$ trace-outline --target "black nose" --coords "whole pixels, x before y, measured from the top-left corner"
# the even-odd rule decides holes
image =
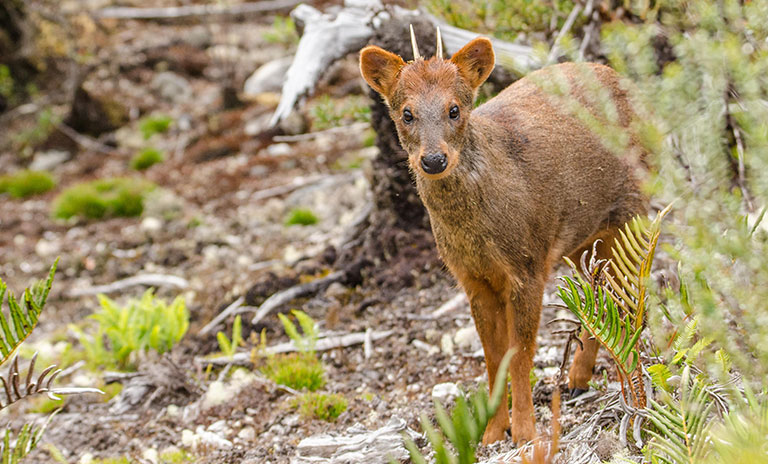
[[[428,174],[438,174],[442,172],[446,169],[447,165],[447,161],[446,156],[442,153],[434,153],[426,155],[422,158],[421,163],[423,170]]]

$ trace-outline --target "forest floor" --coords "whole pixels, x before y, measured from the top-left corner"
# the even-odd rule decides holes
[[[274,39],[273,15],[247,21],[209,24],[113,21],[100,34],[96,64],[82,85],[92,94],[118,102],[128,110],[128,121],[98,140],[118,147],[105,153],[82,145],[73,145],[71,159],[56,161],[54,149],[33,147],[27,157],[18,154],[18,140],[8,137],[0,146],[0,168],[4,173],[46,161],[58,184],[54,191],[22,201],[0,196],[0,275],[16,293],[44,276],[56,257],[60,259],[51,298],[23,354],[39,350],[43,359],[62,362],[62,350],[78,343],[68,324],[80,324],[99,307],[95,294],[73,296],[77,291],[147,273],[177,276],[189,281],[186,289],[159,286],[156,295],[169,299],[183,295],[192,318],[187,336],[165,357],[147,355],[135,361],[147,387],[143,396],[126,407],[117,407],[122,394],[108,401],[96,394],[69,397],[46,431],[42,443],[31,459],[35,462],[55,462],[57,453],[67,462],[123,456],[152,463],[153,450],[184,449],[194,463],[286,463],[295,458],[298,442],[319,432],[345,434],[355,423],[376,431],[397,417],[418,433],[420,414],[433,415],[433,386],[449,381],[469,391],[488,379],[466,300],[437,316],[432,313],[460,293],[446,270],[440,268],[416,277],[414,285],[392,293],[369,286],[346,287],[336,283],[319,294],[287,304],[279,310],[301,309],[319,322],[321,334],[392,330],[392,334],[374,342],[367,358],[362,344],[317,353],[326,369],[325,392],[343,394],[349,408],[332,422],[303,417],[291,405],[293,396],[250,368],[233,370],[219,381],[220,367],[210,369],[201,358],[218,353],[216,330],[231,334],[233,318],[203,336],[199,330],[240,295],[254,308],[275,292],[327,272],[322,256],[329,246],[337,246],[370,201],[369,170],[377,149],[369,145],[370,129],[342,118],[337,123],[351,128],[294,141],[259,140],[279,93],[263,92],[228,110],[222,96],[227,85],[240,90],[246,77],[264,63],[292,55],[294,42]],[[82,181],[115,176],[144,177],[158,185],[140,218],[93,221],[51,219],[51,202],[63,189]],[[537,425],[542,435],[548,433],[552,391],[567,389],[559,377],[566,336],[551,333],[564,327],[546,323],[564,315],[557,307],[555,277],[546,290],[533,383]],[[339,101],[367,102],[353,56],[332,68],[317,93]],[[596,384],[605,390],[562,405],[563,436],[591,416],[611,389],[608,359],[601,354],[596,371]],[[245,352],[254,347],[263,328],[269,346],[289,340],[275,314],[250,325],[250,313],[244,313]],[[104,386],[104,373],[74,363],[57,381],[58,385]],[[167,160],[140,173],[129,168],[130,156],[149,144],[166,152]],[[169,131],[143,139],[138,121],[152,114],[169,115],[174,121]],[[317,127],[318,105],[328,105],[319,95],[296,118],[291,133],[303,133]],[[19,114],[4,128],[6,135],[36,129],[38,113]],[[289,213],[298,207],[311,209],[319,220],[315,225],[285,225]],[[620,446],[613,432],[594,430],[608,438],[596,457],[608,459]],[[510,455],[513,444],[503,443],[480,449],[481,458]],[[107,295],[119,302],[142,295],[144,287],[130,287]],[[44,417],[19,407],[11,411],[11,422]],[[54,114],[67,115],[68,103],[47,105]]]

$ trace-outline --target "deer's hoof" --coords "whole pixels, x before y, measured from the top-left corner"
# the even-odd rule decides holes
[[[574,399],[588,391],[588,387],[587,389],[575,388],[571,388],[569,391],[570,399]]]

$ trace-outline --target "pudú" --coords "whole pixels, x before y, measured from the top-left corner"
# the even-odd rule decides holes
[[[634,113],[616,72],[603,65],[567,63],[546,67],[512,84],[495,97],[473,109],[477,91],[496,65],[491,41],[476,37],[448,60],[444,58],[439,33],[436,56],[422,59],[412,32],[414,60],[406,63],[401,57],[373,45],[360,52],[360,70],[367,83],[384,98],[415,177],[417,190],[427,209],[440,256],[469,297],[472,315],[483,345],[490,384],[494,382],[501,359],[509,349],[515,350],[509,370],[511,382],[512,412],[501,406],[489,423],[482,441],[487,444],[503,439],[508,431],[517,443],[532,439],[536,432],[529,373],[532,367],[544,288],[552,267],[566,255],[578,263],[578,257],[598,239],[598,256],[607,258],[618,228],[635,215],[646,211],[648,202],[639,188],[646,156],[631,128]],[[628,133],[621,153],[616,153],[567,106],[558,102],[544,87],[555,82],[567,82],[567,96],[601,120],[608,121],[603,103],[588,92],[596,87],[605,90],[614,109],[610,120]],[[569,386],[578,393],[588,388],[597,351],[597,342],[584,335],[569,374]]]

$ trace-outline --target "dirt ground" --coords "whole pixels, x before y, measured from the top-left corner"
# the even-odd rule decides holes
[[[247,304],[257,306],[272,293],[295,284],[298,279],[328,271],[322,254],[331,246],[340,246],[350,226],[370,202],[370,166],[377,149],[365,146],[366,128],[327,134],[294,143],[259,138],[278,95],[267,93],[226,110],[223,89],[231,83],[240,90],[244,79],[260,65],[292,53],[294,45],[270,42],[263,37],[272,27],[273,15],[260,18],[224,23],[170,23],[123,21],[108,23],[98,54],[98,65],[86,76],[84,87],[95,95],[107,95],[129,109],[130,118],[122,127],[99,137],[101,142],[119,147],[107,153],[77,144],[71,158],[50,168],[59,184],[54,191],[23,201],[0,196],[0,276],[17,292],[44,275],[57,255],[60,259],[52,296],[27,348],[55,358],[56,340],[77,343],[67,325],[79,323],[98,307],[95,295],[71,296],[71,292],[145,273],[179,276],[190,282],[185,290],[161,286],[156,294],[169,299],[182,293],[192,316],[187,337],[165,357],[144,357],[138,365],[147,387],[137,402],[119,409],[118,398],[105,402],[97,395],[71,396],[53,420],[29,462],[55,462],[53,448],[69,463],[124,455],[138,462],[153,462],[151,450],[186,449],[200,463],[288,463],[294,458],[300,440],[319,433],[343,433],[356,423],[375,431],[395,416],[420,433],[419,415],[432,415],[432,390],[437,383],[452,382],[469,391],[485,380],[485,366],[466,303],[436,318],[432,313],[459,293],[447,271],[438,265],[419,275],[413,286],[386,293],[369,284],[351,287],[335,284],[313,297],[296,300],[280,310],[302,309],[320,323],[322,333],[393,330],[393,334],[373,343],[372,355],[366,359],[362,344],[321,352],[328,382],[323,391],[344,394],[350,406],[334,423],[303,418],[290,406],[292,394],[253,373],[252,369],[237,370],[215,388],[224,388],[225,400],[215,399],[211,391],[221,368],[210,370],[199,358],[219,351],[214,332],[200,336],[201,328],[239,296],[246,296]],[[50,218],[50,203],[61,190],[80,181],[113,176],[144,176],[158,185],[141,218],[67,222]],[[539,430],[547,433],[552,391],[566,388],[558,376],[566,336],[551,333],[565,326],[545,324],[563,314],[556,308],[554,277],[545,296],[536,362],[534,396]],[[170,132],[153,136],[152,143],[169,153],[168,159],[140,174],[127,167],[131,155],[143,144],[137,120],[153,112],[169,115],[175,120]],[[318,92],[366,97],[352,56],[336,67]],[[564,403],[561,415],[564,436],[600,408],[600,393],[580,404]],[[252,326],[245,313],[244,336],[248,340],[264,328],[269,346],[288,340],[275,314]],[[27,166],[46,149],[37,149],[31,157],[18,156],[11,143],[2,143],[0,171],[9,172]],[[101,385],[105,373],[75,368],[57,379],[59,385]],[[297,207],[311,208],[320,219],[316,225],[287,227],[284,223],[290,210]],[[35,124],[33,116],[17,115],[4,130],[7,135]],[[514,446],[506,442],[479,450],[483,459],[509,454]],[[143,287],[131,287],[109,295],[119,301],[142,294]],[[607,360],[601,356],[594,380],[606,389]],[[43,415],[24,412],[24,406],[13,409],[8,417],[13,422]],[[296,132],[303,132],[311,115],[302,112]],[[275,187],[290,185],[298,178],[304,183],[281,193]],[[216,329],[231,332],[232,317]],[[52,105],[55,112],[66,113],[67,105]],[[617,443],[607,443],[606,459]],[[373,269],[386,269],[386,261]]]

